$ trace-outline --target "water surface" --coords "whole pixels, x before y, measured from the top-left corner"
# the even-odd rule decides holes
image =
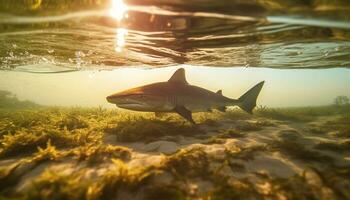
[[[159,67],[180,64],[226,67],[310,68],[350,67],[349,14],[350,4],[346,1],[283,1],[279,0],[259,1],[173,1],[153,0],[145,1],[129,0],[124,2],[120,0],[104,1],[3,1],[0,4],[0,68],[34,72],[59,72],[84,69],[112,69],[126,66]]]

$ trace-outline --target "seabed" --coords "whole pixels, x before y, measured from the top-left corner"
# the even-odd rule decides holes
[[[114,109],[67,107],[50,107],[38,106],[29,102],[22,102],[11,108],[2,108],[0,114],[0,195],[6,199],[176,199],[336,199],[350,199],[350,109],[350,105],[295,108],[273,108],[257,107],[254,115],[249,115],[238,109],[231,109],[225,113],[218,112],[193,114],[198,125],[194,126],[174,114],[170,114],[158,119],[151,113],[128,112]]]

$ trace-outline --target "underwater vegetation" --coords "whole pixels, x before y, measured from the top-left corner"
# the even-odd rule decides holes
[[[199,124],[195,126],[172,114],[157,118],[151,113],[135,113],[112,109],[68,107],[47,107],[39,106],[19,108],[18,106],[1,108],[0,117],[0,193],[1,199],[165,199],[350,199],[350,123],[350,106],[347,104],[318,107],[292,108],[272,108],[260,107],[255,110],[256,115],[249,115],[237,109],[231,109],[224,113],[219,112],[194,114],[194,118]]]
[[[116,141],[127,142],[141,141],[148,142],[153,141],[158,139],[163,136],[179,136],[177,135],[190,136],[197,135],[202,133],[204,131],[195,126],[189,125],[191,124],[186,124],[180,121],[172,121],[168,119],[163,120],[161,119],[155,119],[153,118],[149,119],[142,117],[137,117],[133,119],[122,120],[115,124],[105,129],[107,133],[116,135]]]

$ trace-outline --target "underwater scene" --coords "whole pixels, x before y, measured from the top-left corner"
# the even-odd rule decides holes
[[[350,199],[350,1],[344,0],[84,0],[0,0],[0,199],[49,200],[232,200],[240,199],[305,200]]]

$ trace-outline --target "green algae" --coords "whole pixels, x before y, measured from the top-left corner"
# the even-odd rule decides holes
[[[106,133],[113,134],[116,136],[116,140],[122,142],[129,142],[142,141],[149,142],[154,141],[161,137],[166,136],[176,136],[180,135],[187,136],[192,136],[204,133],[203,130],[196,126],[192,126],[191,124],[175,121],[155,119],[151,118],[151,119],[140,117],[139,118],[122,121],[119,122],[113,127],[106,129]]]
[[[0,195],[12,199],[100,199],[133,198],[154,199],[158,197],[173,199],[248,199],[277,198],[283,196],[290,198],[312,198],[317,199],[320,195],[312,191],[326,186],[331,192],[332,197],[345,198],[348,194],[344,188],[334,183],[347,181],[343,179],[348,176],[348,169],[335,166],[332,158],[320,151],[324,150],[344,153],[348,152],[348,141],[341,141],[334,143],[317,143],[313,146],[306,147],[298,141],[302,135],[295,131],[280,132],[277,139],[270,143],[242,147],[226,148],[222,155],[214,156],[206,151],[203,146],[181,149],[176,153],[168,155],[163,155],[160,163],[151,166],[129,167],[127,163],[132,159],[132,149],[110,144],[104,144],[103,138],[109,135],[116,136],[118,141],[146,142],[159,140],[167,136],[176,136],[191,137],[198,135],[208,139],[212,136],[206,136],[202,126],[214,127],[219,129],[214,137],[223,143],[228,139],[242,140],[247,139],[248,134],[256,134],[267,127],[276,128],[277,124],[261,116],[257,117],[250,116],[249,120],[245,121],[246,117],[239,119],[240,114],[233,114],[235,110],[227,111],[234,116],[230,120],[235,124],[233,118],[240,120],[237,124],[242,126],[234,126],[223,128],[209,125],[219,123],[224,119],[226,114],[215,113],[211,116],[206,114],[197,116],[200,120],[199,126],[193,126],[176,118],[156,119],[152,114],[139,114],[123,112],[99,108],[42,108],[8,111],[0,113],[2,130],[0,150],[1,159],[17,159],[16,163],[0,168],[0,184]],[[313,185],[302,175],[298,175],[285,179],[277,179],[260,172],[250,173],[246,167],[246,163],[252,161],[260,155],[268,152],[277,153],[313,165],[317,163],[328,168],[325,170],[314,169],[315,173],[319,176],[325,186]],[[72,167],[67,167],[68,172],[58,172],[51,169],[44,169],[25,190],[15,191],[16,187],[28,173],[40,166],[65,164],[70,163]],[[234,174],[244,174],[257,177],[271,186],[268,192],[263,192],[258,188],[257,183],[246,178],[238,178],[222,172],[223,169],[230,170]],[[333,114],[339,116],[323,124],[332,124],[332,128],[339,131],[347,127],[346,120],[346,115],[338,111]],[[197,182],[206,182],[210,183],[204,191],[188,189]],[[305,113],[322,116],[334,108],[325,109],[318,113],[307,111]],[[164,174],[168,174],[171,182],[162,182]],[[337,133],[334,137],[343,138],[347,135]],[[97,173],[93,176],[89,175],[91,170]],[[309,189],[301,190],[299,185]],[[205,145],[217,144],[209,142]]]

